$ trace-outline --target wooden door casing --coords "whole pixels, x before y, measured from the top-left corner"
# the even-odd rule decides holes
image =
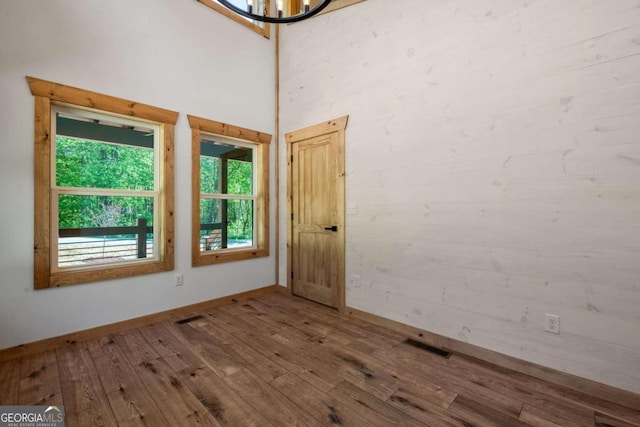
[[[293,294],[336,308],[340,311],[344,310],[345,303],[344,252],[345,241],[344,224],[344,131],[348,117],[338,119],[286,134],[288,154],[288,198],[291,217],[288,244],[288,289]]]

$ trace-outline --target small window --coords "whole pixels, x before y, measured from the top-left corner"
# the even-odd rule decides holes
[[[36,97],[36,177],[35,288],[43,288],[129,276],[173,269],[172,177],[173,127],[177,113],[52,83],[29,78],[32,92]]]
[[[202,265],[264,256],[268,256],[268,142],[272,139],[269,135],[221,123],[189,116],[193,134],[192,148],[193,152],[193,232],[192,253],[193,265]]]
[[[223,6],[215,0],[197,0],[202,4],[213,9],[249,29],[267,38],[270,38],[270,31],[269,24],[255,20],[251,20],[235,13]],[[254,0],[255,10],[269,10],[270,6],[270,0]],[[248,6],[246,0],[230,0],[234,5],[244,9]]]

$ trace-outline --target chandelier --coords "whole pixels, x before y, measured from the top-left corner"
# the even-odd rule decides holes
[[[222,5],[228,9],[248,19],[264,22],[277,24],[297,22],[313,16],[320,12],[328,6],[331,0],[326,0],[314,1],[317,5],[311,8],[311,0],[276,0],[276,4],[277,16],[269,16],[270,11],[264,9],[262,14],[253,6],[260,0],[246,0],[247,5],[246,10],[237,6],[228,0],[216,0]]]

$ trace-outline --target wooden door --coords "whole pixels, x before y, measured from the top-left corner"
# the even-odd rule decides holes
[[[329,132],[312,132],[308,129],[288,134],[289,152],[291,225],[290,230],[290,288],[293,294],[342,310],[344,306],[344,128],[337,130],[331,127]],[[295,135],[302,137],[296,141]]]

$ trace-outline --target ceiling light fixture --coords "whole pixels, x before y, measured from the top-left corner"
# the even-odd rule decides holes
[[[311,17],[319,13],[328,6],[331,0],[322,0],[315,6],[311,9],[311,0],[276,0],[276,4],[277,16],[270,16],[269,11],[265,9],[262,15],[254,14],[254,4],[258,2],[257,0],[246,0],[247,4],[246,10],[239,7],[226,0],[216,0],[222,5],[228,9],[248,19],[264,22],[277,24],[297,22]],[[296,12],[292,9],[296,9],[295,5],[300,5],[300,10]]]

